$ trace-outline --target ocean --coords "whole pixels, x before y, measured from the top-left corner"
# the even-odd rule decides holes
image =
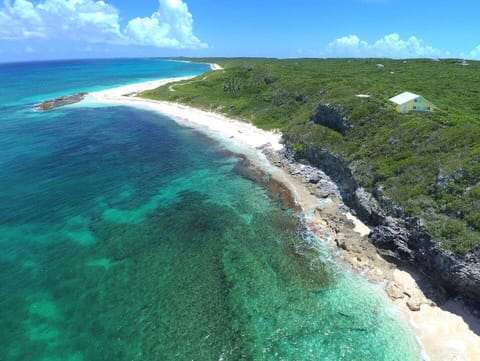
[[[400,361],[421,360],[420,349],[411,331],[389,306],[381,289],[335,260],[335,250],[307,231],[297,213],[279,204],[265,186],[246,176],[248,164],[227,146],[159,114],[131,107],[78,105],[37,113],[33,105],[43,100],[80,91],[93,91],[154,79],[200,74],[209,70],[209,65],[153,59],[112,59],[0,64],[0,170],[0,360],[84,361],[95,360],[245,360]]]

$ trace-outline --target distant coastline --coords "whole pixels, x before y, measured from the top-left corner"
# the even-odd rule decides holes
[[[164,60],[172,61],[176,62],[180,62],[189,64],[193,63],[200,64],[206,64],[210,66],[211,70],[215,71],[218,70],[222,70],[223,68],[219,65],[215,63],[211,63],[195,62],[189,60],[175,59],[165,59],[161,58]]]

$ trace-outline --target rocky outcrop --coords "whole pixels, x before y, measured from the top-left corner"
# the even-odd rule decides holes
[[[334,180],[345,204],[352,209],[361,220],[372,228],[369,238],[371,242],[382,256],[389,261],[414,269],[422,273],[428,281],[434,285],[434,293],[439,294],[447,293],[451,296],[462,296],[480,306],[480,248],[473,253],[463,257],[442,249],[438,246],[424,226],[421,219],[416,217],[406,217],[401,208],[397,206],[383,194],[381,186],[371,193],[362,188],[355,179],[353,168],[346,160],[332,154],[324,149],[320,150],[312,147],[305,147],[302,157],[312,165],[322,170]],[[446,298],[431,296],[437,300]],[[432,295],[432,288],[426,292]]]
[[[396,263],[403,263],[411,265],[422,271],[435,284],[443,288],[451,295],[462,295],[480,304],[480,264],[460,257],[440,248],[427,231],[419,218],[413,217],[395,218],[387,217],[384,224],[373,228],[369,238],[379,251],[382,256]]]
[[[335,197],[341,200],[341,193],[336,183],[332,181],[330,177],[323,171],[316,167],[306,164],[296,162],[294,158],[295,155],[293,151],[286,149],[278,152],[274,151],[267,147],[261,150],[272,164],[283,168],[290,174],[298,178],[303,180],[310,192],[320,198]]]
[[[324,149],[319,149],[312,147],[305,147],[302,157],[312,165],[324,171],[336,184],[343,200],[354,212],[361,220],[371,226],[381,225],[387,215],[386,211],[374,196],[359,185],[354,176],[354,170],[348,162],[344,159],[331,153]]]
[[[347,118],[343,114],[339,107],[328,104],[320,104],[317,108],[316,112],[312,115],[310,120],[316,124],[320,124],[343,134],[348,130],[352,129],[352,125],[347,123]]]
[[[84,92],[74,94],[70,95],[67,95],[52,99],[42,102],[36,105],[37,110],[45,111],[49,110],[63,106],[72,104],[77,103],[83,100],[88,93]]]
[[[312,199],[302,198],[304,210],[308,216],[303,220],[310,231],[322,240],[338,247],[339,251],[336,255],[343,261],[347,263],[373,281],[382,282],[386,287],[386,292],[393,301],[398,300],[411,310],[419,311],[422,304],[432,305],[444,303],[447,298],[446,293],[437,287],[433,287],[430,282],[425,281],[425,277],[415,272],[415,281],[399,273],[391,260],[397,261],[396,257],[385,258],[379,257],[379,249],[357,227],[358,225],[347,214],[352,210],[344,204],[338,186],[326,173],[319,169],[302,161],[296,161],[293,152],[286,149],[277,152],[268,147],[259,147],[271,163],[281,168],[289,174],[293,180],[302,184],[318,201],[311,203]],[[356,193],[365,201],[375,200],[366,192],[362,190]],[[367,207],[369,213],[375,213],[380,207],[377,203],[374,207]],[[418,289],[417,282],[422,285],[422,289]],[[314,208],[312,213],[312,204]]]

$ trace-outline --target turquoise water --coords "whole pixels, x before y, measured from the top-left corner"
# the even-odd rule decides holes
[[[246,164],[223,146],[158,114],[127,107],[68,107],[45,113],[32,112],[32,104],[53,95],[101,88],[155,78],[197,74],[209,69],[204,65],[137,59],[0,65],[0,77],[10,90],[1,94],[0,125],[0,312],[0,360],[361,360],[421,360],[415,339],[388,307],[378,288],[334,262],[329,248],[306,231],[295,214],[272,201],[264,187],[244,177]]]

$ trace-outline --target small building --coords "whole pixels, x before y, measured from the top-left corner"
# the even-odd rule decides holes
[[[408,92],[405,92],[389,99],[392,102],[396,104],[396,110],[401,113],[407,113],[411,111],[432,111],[437,108],[435,105],[420,95]]]

